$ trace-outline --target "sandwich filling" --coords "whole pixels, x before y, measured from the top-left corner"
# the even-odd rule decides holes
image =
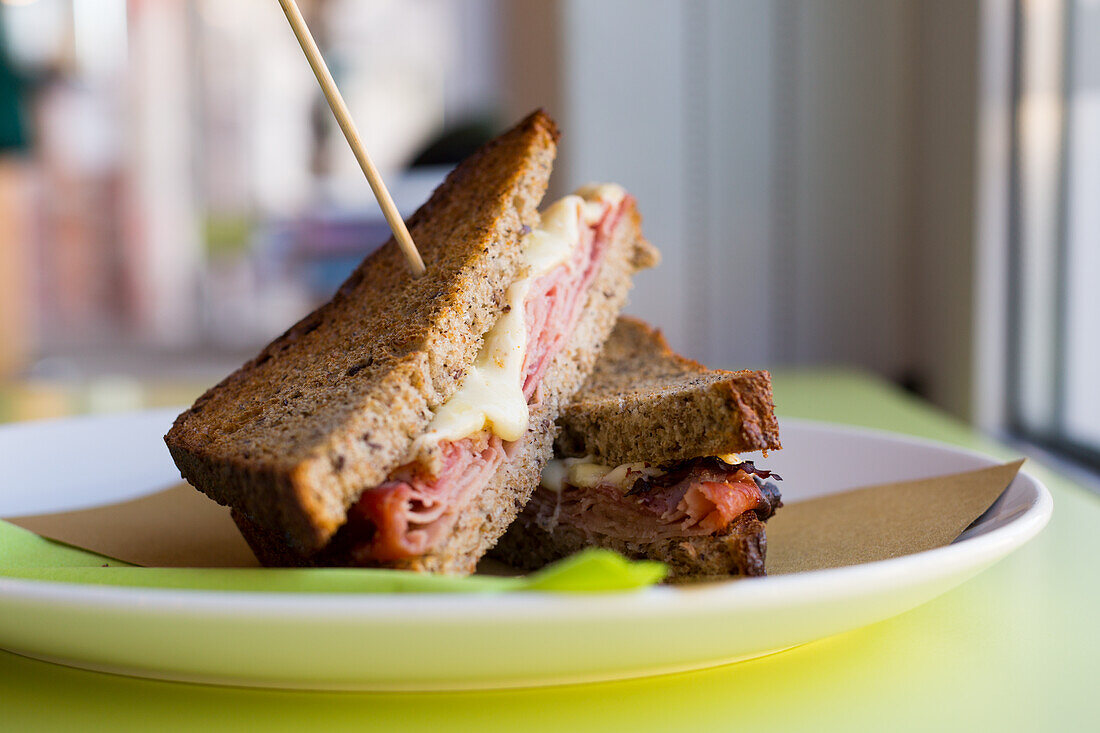
[[[420,556],[450,532],[460,510],[483,488],[524,438],[531,408],[540,402],[540,383],[554,357],[562,350],[580,318],[588,288],[594,280],[625,206],[626,194],[618,185],[587,186],[551,205],[542,215],[540,226],[523,237],[526,273],[506,291],[504,313],[485,337],[476,359],[456,393],[436,410],[426,432],[415,441],[405,463],[376,488],[366,490],[348,514],[348,521],[333,541],[348,546],[356,561],[392,561]]]
[[[763,522],[781,505],[777,486],[766,479],[781,479],[776,475],[732,454],[719,457],[703,457],[663,464],[633,463],[613,467],[601,465],[589,458],[554,460],[543,473],[541,485],[524,511],[534,515],[539,526],[551,534],[560,523],[581,530],[591,539],[601,537],[640,542],[650,542],[669,538],[723,534],[743,513],[752,512]]]

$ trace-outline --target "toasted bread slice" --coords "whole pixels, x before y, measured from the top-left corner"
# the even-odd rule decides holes
[[[426,572],[471,573],[477,562],[507,529],[538,485],[542,470],[553,454],[554,422],[562,405],[573,396],[591,372],[625,302],[635,271],[657,264],[657,251],[642,237],[638,212],[631,202],[625,211],[594,281],[586,293],[581,318],[564,347],[553,359],[539,386],[541,398],[532,408],[527,430],[522,441],[481,492],[459,513],[454,528],[442,543],[423,556],[404,561],[377,563],[382,566]],[[341,565],[356,564],[342,548],[339,532],[328,548],[312,556],[297,552],[238,512],[233,513],[238,526],[261,562],[266,565]]]
[[[619,320],[591,377],[558,419],[560,430],[556,449],[561,456],[593,456],[607,466],[639,461],[672,461],[704,456],[781,448],[769,374],[765,371],[713,371],[672,351],[660,332],[640,320],[624,316]]]
[[[520,275],[522,234],[539,223],[538,207],[547,187],[558,134],[552,119],[539,110],[460,164],[407,223],[427,267],[426,275],[413,279],[393,239],[367,258],[342,285],[332,300],[301,320],[250,361],[206,393],[178,418],[164,440],[184,478],[219,503],[230,505],[292,552],[308,554],[322,547],[346,520],[346,511],[364,489],[382,482],[430,421],[433,408],[443,403],[458,387],[475,358],[485,333],[502,313],[505,289]]]

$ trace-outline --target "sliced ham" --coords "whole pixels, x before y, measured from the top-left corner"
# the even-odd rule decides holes
[[[524,362],[524,394],[530,404],[534,404],[535,391],[554,356],[563,348],[579,319],[584,303],[583,295],[594,280],[622,208],[608,206],[598,226],[582,228],[581,239],[568,262],[534,281],[525,303],[525,324],[527,328],[528,339]]]
[[[351,544],[353,557],[360,563],[398,560],[422,555],[451,530],[460,510],[481,490],[517,447],[485,431],[474,437],[439,443],[441,460],[437,475],[426,475],[424,468],[415,463],[398,468],[383,485],[366,490],[349,512],[349,519],[338,540]],[[604,210],[595,225],[581,228],[581,238],[570,259],[534,281],[524,301],[527,342],[523,370],[523,392],[530,406],[539,402],[539,385],[555,355],[561,351],[579,320],[586,293],[596,276],[626,200],[617,204],[604,203]]]
[[[737,517],[760,506],[763,501],[763,495],[752,479],[740,473],[741,478],[725,481],[696,481],[689,484],[677,506],[671,521],[679,520],[681,529],[706,534],[716,533],[724,529]]]
[[[438,476],[432,477],[418,473],[415,466],[403,467],[393,479],[364,494],[349,513],[348,527],[366,529],[369,540],[352,551],[359,562],[369,559],[389,561],[423,554],[448,527],[441,520],[452,506],[463,503],[476,489],[485,484],[506,458],[502,441],[496,436],[482,434],[476,443],[474,439],[450,442],[441,447],[442,467]]]
[[[580,529],[590,535],[645,542],[675,537],[701,536],[722,533],[740,516],[747,512],[755,512],[760,520],[766,520],[780,503],[774,485],[757,481],[751,473],[738,467],[718,468],[704,461],[689,461],[669,468],[660,479],[636,482],[634,488],[624,492],[620,486],[603,482],[585,489],[566,484],[560,492],[539,488],[525,511],[533,512],[541,526],[551,533],[559,523]]]

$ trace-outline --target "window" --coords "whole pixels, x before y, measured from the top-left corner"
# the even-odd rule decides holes
[[[1012,204],[1011,213],[1013,285],[1010,289],[1012,330],[1009,388],[1010,421],[1016,433],[1100,468],[1100,46],[1090,40],[1100,37],[1100,0],[1069,0],[1046,3],[1023,0],[1016,5],[1016,41]]]

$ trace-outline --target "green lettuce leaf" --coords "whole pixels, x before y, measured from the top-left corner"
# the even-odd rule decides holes
[[[330,568],[291,569],[287,568],[147,568],[134,566],[44,538],[5,522],[0,522],[0,577],[45,581],[131,587],[233,591],[316,593],[472,593],[528,591],[569,593],[623,591],[651,586],[666,577],[667,569],[661,562],[633,562],[609,550],[589,549],[553,564],[529,576],[515,577],[476,575],[467,577],[426,575],[403,571],[376,569]]]

